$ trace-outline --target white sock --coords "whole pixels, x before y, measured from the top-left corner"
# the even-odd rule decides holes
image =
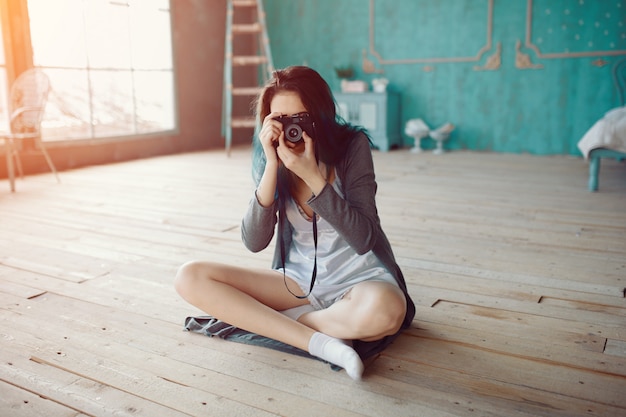
[[[304,314],[315,311],[314,307],[310,304],[307,304],[300,306],[281,311],[279,312],[286,316],[292,319],[297,321],[301,315],[302,316]]]
[[[345,369],[348,375],[355,380],[360,380],[364,370],[364,366],[359,356],[353,348],[347,345],[339,339],[334,338],[322,333],[316,332],[311,338],[309,345],[309,353],[320,358],[332,363]]]

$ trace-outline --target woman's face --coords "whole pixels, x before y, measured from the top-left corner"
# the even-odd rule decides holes
[[[288,115],[289,116],[300,113],[306,112],[308,111],[305,107],[300,98],[298,94],[294,92],[284,91],[276,94],[273,98],[270,104],[270,113],[278,113],[282,116]]]

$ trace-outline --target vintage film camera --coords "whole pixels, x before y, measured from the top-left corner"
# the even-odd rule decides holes
[[[293,143],[297,143],[303,141],[302,132],[305,131],[309,136],[313,138],[315,125],[309,113],[301,113],[288,116],[281,116],[274,119],[282,123],[285,135],[285,139]]]

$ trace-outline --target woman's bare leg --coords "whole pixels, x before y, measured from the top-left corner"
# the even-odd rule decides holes
[[[305,350],[314,330],[277,312],[307,303],[307,301],[298,299],[288,292],[283,281],[283,276],[277,271],[249,269],[207,262],[192,262],[184,265],[179,269],[176,279],[175,286],[178,292],[186,301],[207,313],[239,328],[281,341]],[[291,291],[300,296],[301,289],[289,279]]]
[[[192,262],[184,265],[179,269],[175,284],[176,289],[183,298],[191,304],[223,321],[245,330],[277,340],[299,348],[344,368],[353,379],[360,379],[363,369],[363,365],[357,353],[337,339],[330,337],[284,315],[277,311],[304,305],[309,301],[296,298],[286,289],[282,274],[275,271],[252,270],[220,264],[205,262]],[[303,296],[301,289],[291,280],[287,279],[291,292]]]
[[[378,340],[388,335],[394,334],[400,329],[406,313],[406,299],[402,291],[396,286],[385,282],[367,281],[355,285],[342,299],[326,309],[304,314],[297,320],[307,326],[334,337],[344,339],[357,339],[367,341]]]

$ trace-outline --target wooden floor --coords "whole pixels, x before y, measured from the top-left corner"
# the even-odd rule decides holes
[[[258,347],[238,344],[183,331],[184,317],[201,313],[180,300],[171,285],[178,266],[191,259],[217,260],[251,266],[269,266],[271,250],[251,255],[240,242],[239,222],[252,192],[248,149],[236,149],[229,160],[222,151],[177,155],[62,172],[60,185],[50,173],[18,180],[16,194],[9,193],[8,181],[0,180],[0,416],[358,416],[626,416],[626,163],[603,162],[598,193],[587,192],[587,164],[578,158],[460,152],[416,155],[404,150],[374,154],[379,186],[379,214],[418,307],[413,327],[369,366],[361,383],[352,382],[344,372],[334,372],[324,363]]]

